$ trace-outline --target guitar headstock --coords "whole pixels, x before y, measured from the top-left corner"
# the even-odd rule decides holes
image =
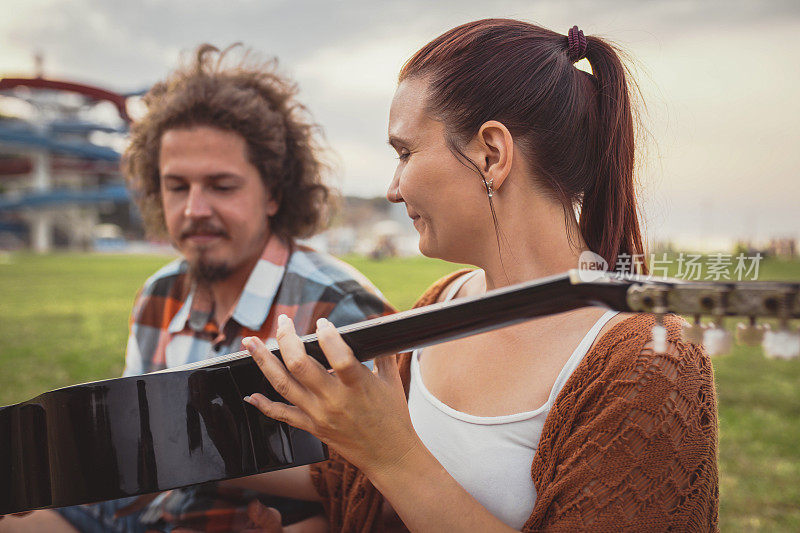
[[[611,272],[572,270],[569,277],[573,284],[605,286],[612,285],[626,287],[626,300],[630,311],[656,314],[656,326],[652,335],[658,348],[666,346],[666,336],[661,320],[666,312],[690,316],[693,321],[684,325],[683,338],[688,342],[705,344],[709,354],[714,355],[728,351],[732,343],[731,333],[722,326],[724,318],[730,316],[747,317],[746,321],[738,324],[736,336],[739,342],[752,345],[762,343],[766,356],[781,358],[795,358],[800,356],[800,333],[790,325],[790,320],[800,318],[800,283],[763,281],[710,281],[698,282]],[[758,319],[771,319],[777,322],[777,327],[774,331],[769,324],[758,324]],[[702,316],[711,316],[711,324],[701,324]]]

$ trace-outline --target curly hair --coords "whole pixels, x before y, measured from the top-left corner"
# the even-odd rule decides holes
[[[279,203],[279,209],[269,222],[271,231],[287,238],[311,236],[326,223],[332,193],[322,181],[322,174],[327,168],[318,156],[319,149],[315,136],[321,129],[310,120],[307,109],[296,101],[297,85],[277,72],[277,59],[251,62],[252,53],[247,49],[238,63],[228,66],[225,61],[234,45],[222,51],[208,44],[197,47],[192,63],[173,72],[166,80],[155,84],[143,98],[147,109],[145,116],[132,125],[130,143],[123,156],[122,169],[143,217],[147,232],[152,235],[164,235],[166,231],[160,185],[159,156],[162,135],[166,130],[204,126],[209,126],[237,133],[247,142],[249,160],[257,168],[268,191]]]

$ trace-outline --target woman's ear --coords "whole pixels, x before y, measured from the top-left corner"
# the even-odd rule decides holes
[[[492,120],[484,123],[480,128],[474,140],[476,144],[475,148],[480,157],[478,162],[487,182],[491,182],[494,191],[498,191],[511,171],[513,161],[514,149],[513,137],[507,128],[500,122]]]

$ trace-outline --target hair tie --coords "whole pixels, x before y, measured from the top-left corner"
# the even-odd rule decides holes
[[[586,56],[587,44],[587,40],[582,30],[578,29],[577,25],[571,28],[568,33],[568,57],[573,63],[582,59]]]

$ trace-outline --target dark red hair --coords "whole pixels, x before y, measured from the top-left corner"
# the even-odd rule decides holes
[[[504,124],[527,155],[537,178],[567,206],[580,209],[579,226],[583,238],[589,248],[603,257],[613,270],[621,254],[642,257],[637,269],[641,274],[647,271],[636,200],[634,178],[634,119],[625,68],[613,46],[597,37],[587,36],[586,57],[592,68],[593,75],[577,69],[570,58],[568,37],[522,21],[503,19],[484,19],[453,28],[424,46],[403,66],[398,80],[420,77],[429,80],[429,112],[445,123],[450,148],[463,156],[460,148],[474,136],[485,121],[496,120]]]

